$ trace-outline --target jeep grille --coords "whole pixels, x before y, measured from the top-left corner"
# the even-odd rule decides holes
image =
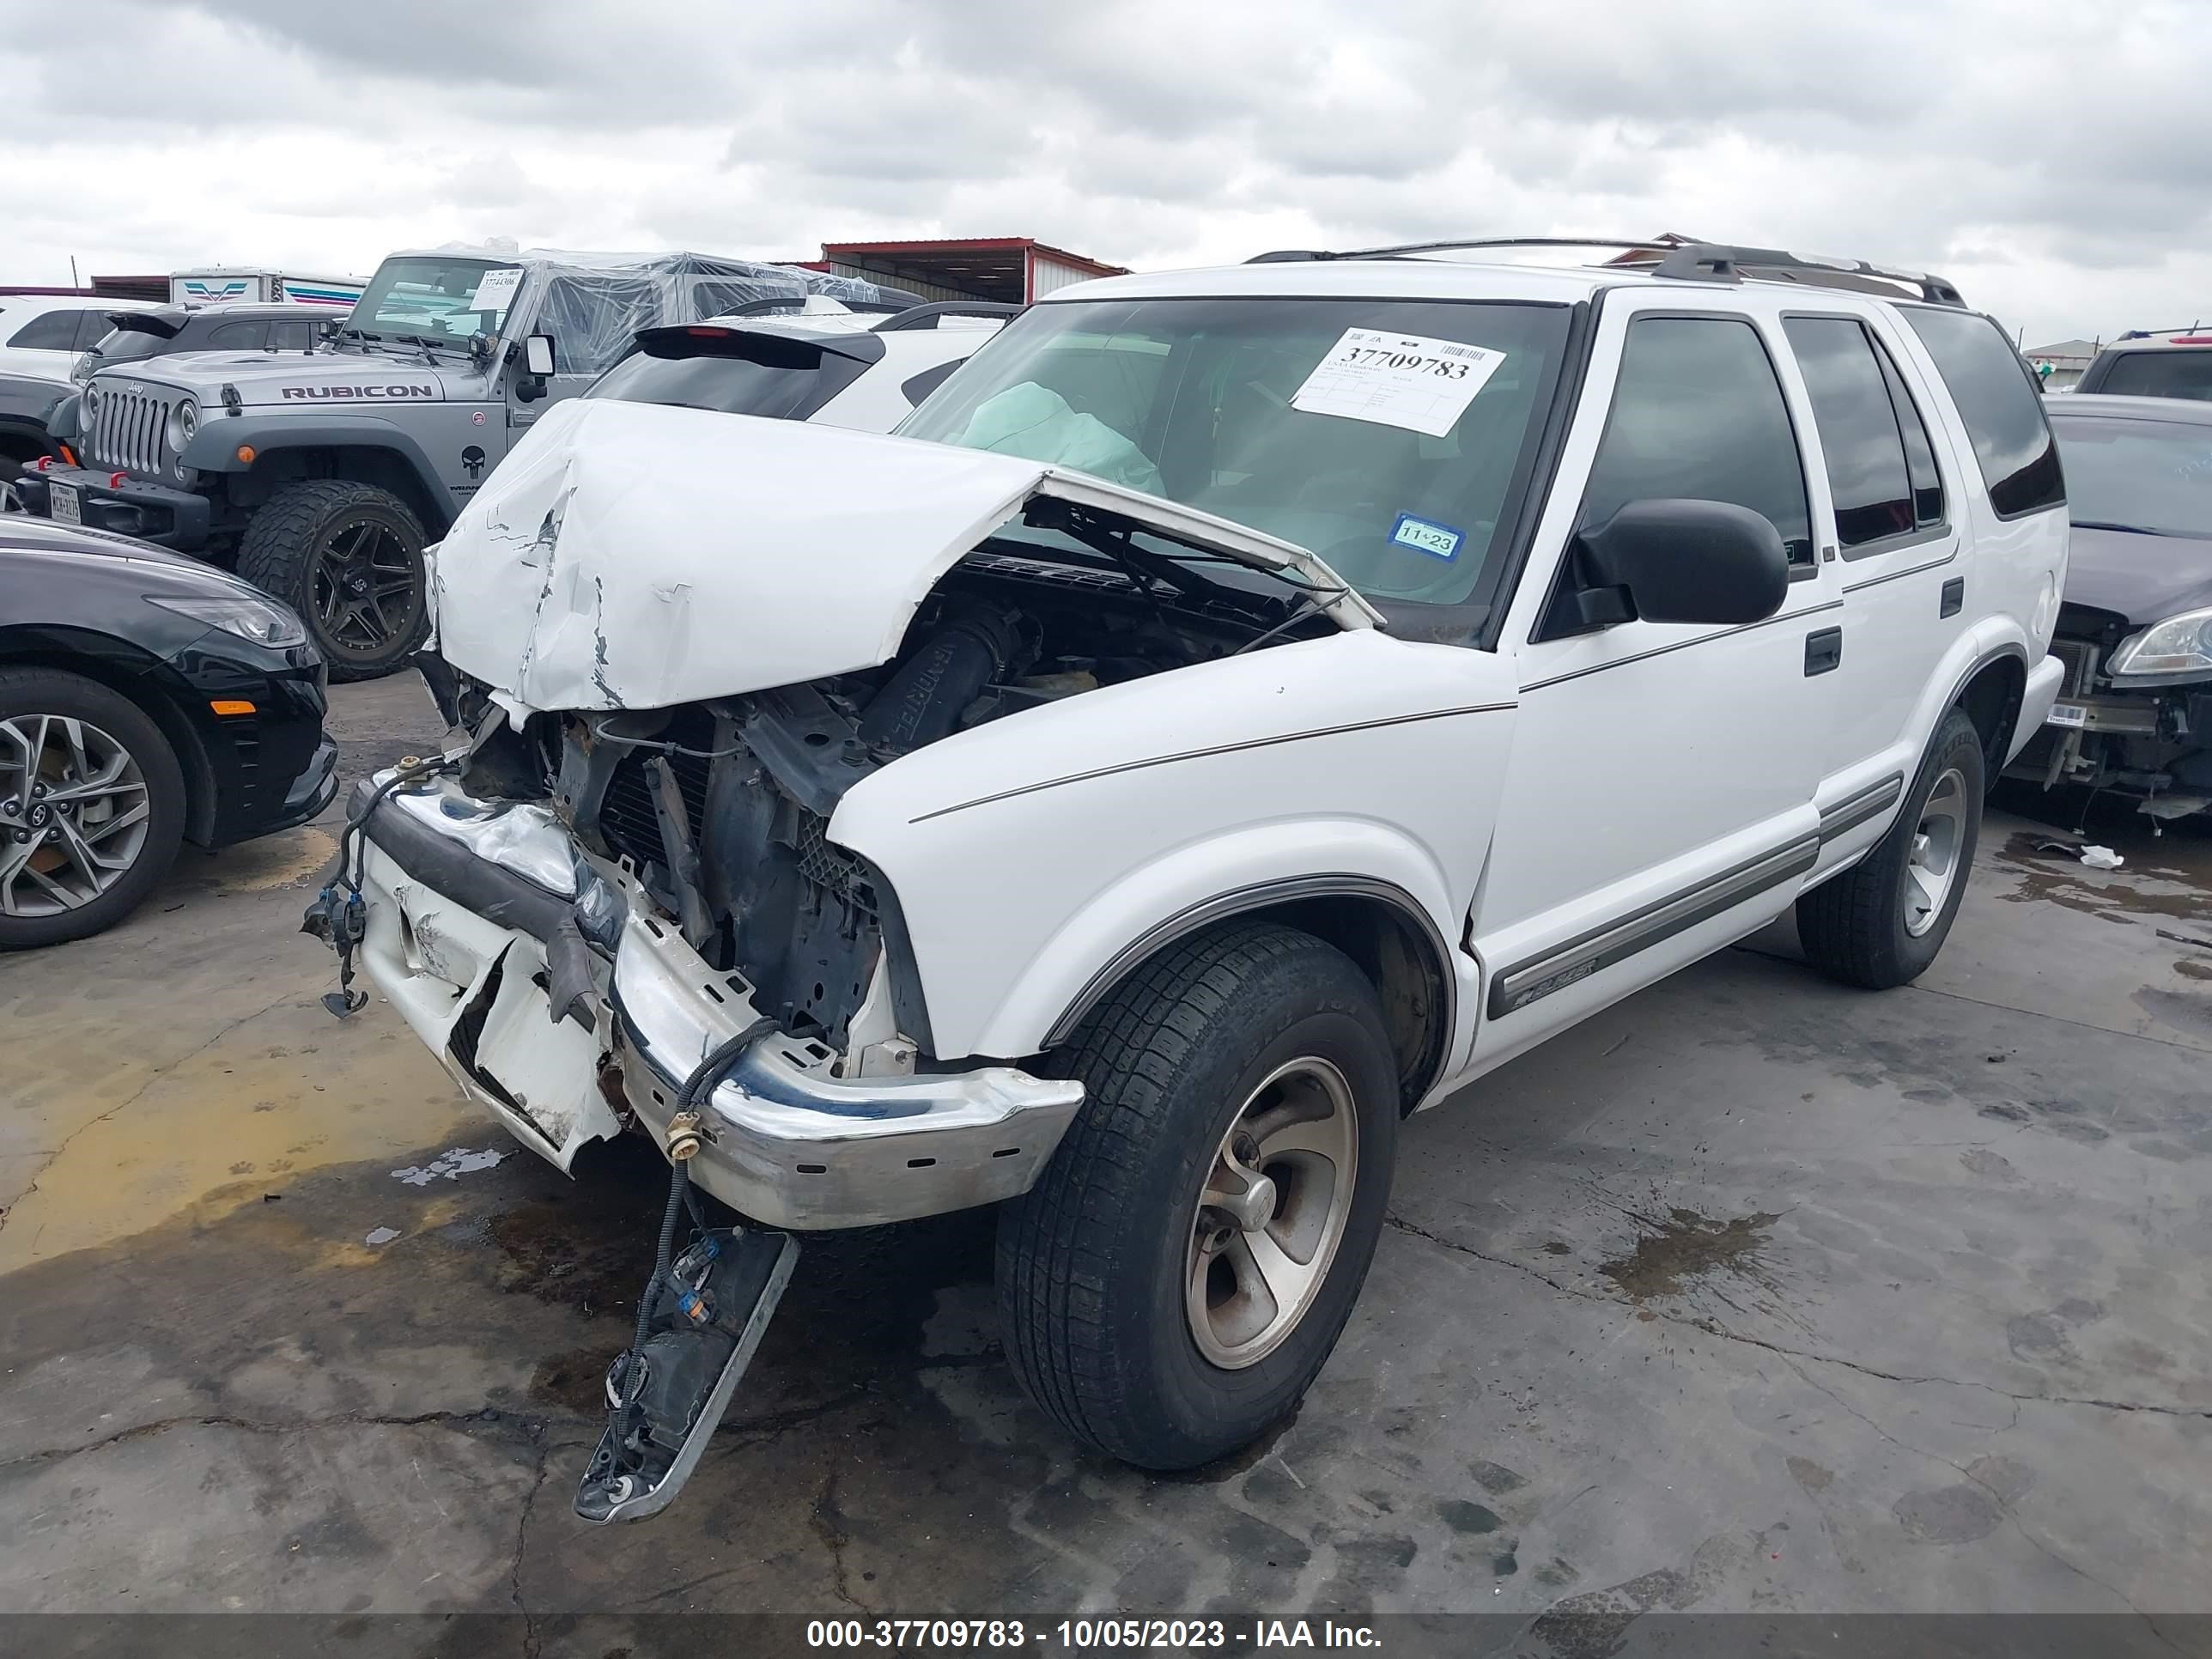
[[[166,475],[169,462],[165,434],[174,398],[149,389],[133,392],[112,383],[102,383],[85,456],[94,466],[153,476]]]

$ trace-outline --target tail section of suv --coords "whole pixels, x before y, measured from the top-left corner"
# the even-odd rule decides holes
[[[2192,331],[2180,334],[2121,340],[2099,352],[2072,391],[2077,392],[2212,401],[2212,333]]]
[[[677,1260],[687,1295],[716,1259],[765,1264],[698,1330],[648,1295],[576,1507],[589,1520],[646,1516],[666,1503],[714,1427],[802,1234],[994,1203],[1008,1358],[1042,1410],[1079,1441],[1147,1468],[1189,1468],[1243,1444],[1295,1407],[1350,1316],[1383,1221],[1397,1127],[1548,1036],[1796,908],[1811,957],[1852,984],[1899,986],[1934,959],[1966,890],[1985,783],[2047,715],[2061,667],[2045,656],[2067,557],[2063,481],[2038,392],[2003,333],[1941,282],[1736,248],[1631,249],[1631,264],[1502,264],[1480,246],[1392,249],[1110,279],[1058,289],[1007,325],[890,436],[604,398],[567,405],[460,515],[437,561],[439,645],[471,742],[356,800],[368,974],[482,1109],[564,1169],[587,1139],[641,1131],[672,1160],[671,1217],[692,1182],[738,1211],[747,1243],[713,1231]]]
[[[695,321],[766,300],[797,306],[815,293],[877,305],[915,296],[811,271],[682,252],[647,258],[451,246],[386,258],[341,325],[307,352],[213,349],[97,368],[75,403],[54,412],[55,437],[75,447],[81,466],[37,464],[15,485],[28,510],[200,553],[231,568],[298,610],[336,680],[386,673],[417,648],[429,628],[423,548],[444,534],[491,469],[546,409],[578,392],[627,351],[639,329]]]

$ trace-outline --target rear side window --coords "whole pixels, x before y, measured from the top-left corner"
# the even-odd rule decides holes
[[[1800,451],[1774,367],[1755,328],[1739,319],[1644,317],[1630,324],[1613,405],[1584,497],[1582,522],[1596,525],[1632,500],[1674,497],[1719,501],[1749,507],[1774,522],[1794,566],[1814,562],[1808,496]]]
[[[1807,384],[1831,487],[1838,542],[1846,552],[1938,526],[1942,518],[1942,489],[1927,433],[1896,369],[1861,321],[1844,317],[1792,317],[1784,325]]]
[[[210,331],[208,337],[209,349],[257,349],[265,343],[268,325],[263,322],[238,321],[222,324]]]
[[[1941,477],[1927,427],[1887,349],[1877,339],[1872,340],[1904,440],[1910,482],[1913,491],[1915,523],[1921,529],[1942,524],[1944,514],[1944,500]]]
[[[1971,313],[1907,306],[1898,307],[1929,352],[1966,426],[1993,506],[1999,516],[2008,518],[2063,504],[2065,494],[2057,451],[2045,416],[2040,390],[2018,353],[1989,319]]]
[[[306,321],[280,322],[272,326],[272,344],[281,351],[304,351],[312,345],[314,335],[314,325]]]
[[[1834,318],[1790,318],[1784,325],[1806,382],[1831,487],[1838,540],[1848,550],[1913,531],[1914,517],[1902,436],[1885,380],[1864,329],[1856,320]]]
[[[2144,350],[2120,354],[2114,358],[2098,387],[2100,392],[2212,401],[2212,348]]]
[[[16,331],[6,342],[10,347],[67,350],[75,349],[80,321],[84,313],[81,307],[48,312],[36,317]]]
[[[81,350],[91,349],[114,327],[110,313],[105,312],[88,310],[79,314],[74,337],[75,349]]]

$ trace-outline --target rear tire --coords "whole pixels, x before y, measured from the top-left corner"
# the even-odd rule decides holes
[[[0,951],[33,948],[91,936],[120,921],[139,905],[170,867],[182,839],[186,803],[183,776],[172,747],[151,719],[127,698],[96,681],[62,671],[35,668],[0,671]]]
[[[402,665],[428,634],[423,529],[410,508],[394,494],[373,485],[345,480],[311,480],[283,487],[251,516],[239,547],[237,574],[297,610],[334,682],[380,678]]]
[[[1289,1413],[1322,1369],[1352,1310],[1383,1222],[1399,1119],[1397,1067],[1371,985],[1333,945],[1283,927],[1248,922],[1175,945],[1101,1002],[1055,1060],[1085,1085],[1086,1101],[1034,1189],[1001,1208],[995,1271],[1011,1364],[1032,1399],[1079,1441],[1139,1467],[1169,1470],[1202,1465],[1247,1444]],[[1206,1195],[1243,1206],[1235,1213],[1204,1202]]]
[[[1808,958],[1832,978],[1868,989],[1887,989],[1911,982],[1931,964],[1943,946],[1963,896],[1978,842],[1986,762],[1980,734],[1963,711],[1953,708],[1940,725],[1891,829],[1860,863],[1799,898],[1796,908],[1801,941]]]

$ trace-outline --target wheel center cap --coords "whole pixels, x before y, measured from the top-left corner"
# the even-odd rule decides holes
[[[1276,1206],[1276,1189],[1271,1177],[1256,1174],[1251,1176],[1243,1193],[1228,1200],[1224,1206],[1241,1230],[1249,1232],[1259,1231],[1273,1218]]]

